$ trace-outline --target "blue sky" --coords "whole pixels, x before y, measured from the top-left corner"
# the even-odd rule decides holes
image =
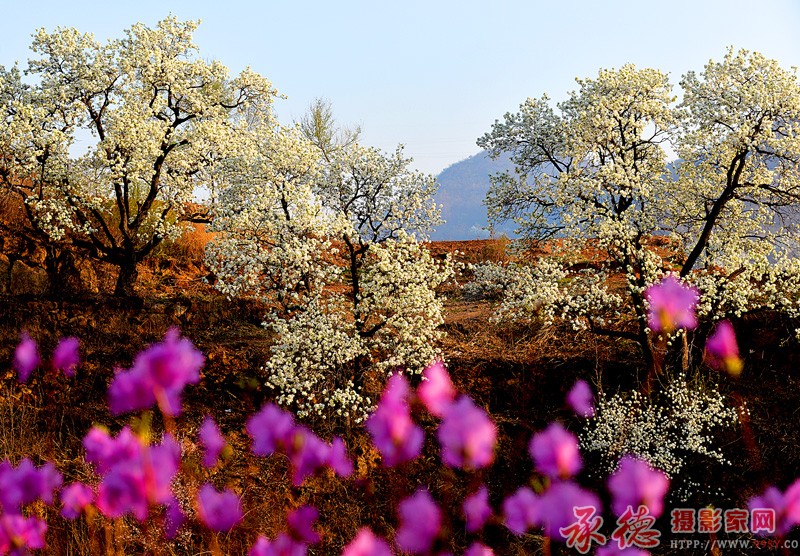
[[[629,62],[668,71],[675,85],[686,70],[700,70],[709,59],[721,59],[727,46],[757,50],[780,61],[784,67],[800,66],[800,2],[793,0],[742,1],[738,0],[649,1],[607,0],[545,2],[537,1],[414,1],[394,2],[337,0],[329,1],[169,1],[135,0],[130,2],[41,0],[4,9],[0,24],[0,64],[7,66],[29,56],[30,34],[37,28],[73,27],[94,33],[98,39],[117,37],[135,21],[152,25],[171,12],[181,19],[202,19],[195,38],[203,58],[216,58],[236,72],[248,65],[269,78],[288,99],[277,103],[277,112],[284,123],[298,119],[316,96],[329,99],[341,123],[362,125],[364,142],[389,151],[402,142],[420,170],[434,173],[479,151],[474,141],[507,111],[514,111],[525,98],[547,92],[557,101],[574,87],[574,77],[595,76],[599,68],[617,67]]]

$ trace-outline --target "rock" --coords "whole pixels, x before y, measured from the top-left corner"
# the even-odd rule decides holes
[[[59,260],[58,265],[58,274],[56,286],[60,293],[70,295],[98,294],[99,290],[99,281],[93,265],[88,259],[80,259],[70,252],[66,252]]]
[[[12,295],[42,295],[47,292],[49,284],[48,276],[45,270],[37,267],[31,267],[18,260],[12,264],[10,274],[10,291]]]
[[[7,294],[9,291],[9,285],[10,277],[11,263],[6,255],[0,253],[0,294]]]

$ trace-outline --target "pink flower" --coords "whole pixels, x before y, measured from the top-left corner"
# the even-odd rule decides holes
[[[29,553],[27,549],[41,549],[45,547],[45,536],[47,529],[47,523],[35,517],[24,517],[20,515],[8,514],[0,516],[0,554],[11,554],[15,556]]]
[[[438,417],[442,417],[447,408],[455,399],[457,393],[455,388],[444,365],[440,360],[425,369],[423,373],[423,380],[416,391],[418,396],[430,413]]]
[[[654,469],[645,461],[626,454],[620,461],[618,468],[608,479],[608,489],[612,496],[612,509],[617,516],[621,516],[629,506],[635,509],[642,505],[646,506],[650,515],[657,518],[663,513],[663,499],[669,489],[669,478],[661,471]]]
[[[343,477],[349,477],[353,471],[353,465],[347,453],[347,448],[343,440],[339,437],[334,437],[330,447],[327,464],[331,467],[338,476]]]
[[[484,484],[478,491],[466,498],[463,504],[463,510],[466,520],[466,530],[469,532],[475,532],[480,530],[492,514],[492,510],[489,504],[488,491]]]
[[[165,505],[164,523],[165,533],[165,537],[168,539],[174,539],[180,529],[186,521],[186,517],[176,497],[172,496]]]
[[[356,536],[344,549],[341,556],[392,556],[392,552],[388,544],[382,539],[374,535],[370,529],[365,527],[359,530]]]
[[[97,488],[96,506],[106,517],[117,518],[127,513],[133,514],[138,520],[144,521],[147,517],[151,506],[168,504],[173,497],[171,485],[180,461],[180,448],[176,441],[167,433],[159,445],[147,445],[126,427],[115,438],[110,437],[107,432],[94,427],[84,439],[84,446],[87,452],[86,459],[95,465],[102,478]]]
[[[53,353],[52,360],[52,365],[54,370],[63,372],[67,377],[71,377],[75,375],[75,371],[80,362],[79,349],[79,340],[75,337],[67,337],[60,340]]]
[[[464,554],[464,556],[494,556],[493,550],[479,542],[474,542],[467,550]]]
[[[18,379],[20,383],[26,383],[33,370],[39,367],[40,359],[36,342],[25,332],[20,335],[21,339],[15,350],[13,362],[13,366],[18,374]]]
[[[226,445],[225,439],[220,432],[219,428],[211,417],[207,416],[204,420],[199,430],[199,439],[204,449],[203,460],[203,465],[207,468],[211,468],[215,465],[220,454]]]
[[[437,432],[438,438],[442,448],[442,462],[451,467],[462,467],[470,469],[478,469],[488,466],[493,461],[497,432],[496,427],[484,410],[476,406],[468,396],[461,396],[456,402],[446,407],[443,418]]]
[[[538,471],[547,476],[554,479],[567,479],[579,472],[582,466],[577,438],[558,423],[554,422],[545,430],[534,435],[529,446],[529,452]]]
[[[293,537],[297,540],[306,544],[313,544],[319,542],[320,538],[319,534],[312,528],[319,516],[319,512],[314,506],[304,505],[289,513],[287,517],[288,525]]]
[[[743,368],[743,364],[739,356],[739,351],[733,327],[729,321],[725,320],[718,323],[714,332],[707,340],[705,348],[706,356],[707,361],[713,368],[724,371],[732,376],[737,377],[740,375]]]
[[[401,550],[415,554],[428,552],[439,533],[441,525],[441,511],[429,493],[425,490],[418,490],[415,494],[401,501],[398,507],[400,518],[400,526],[397,531],[395,542]]]
[[[583,380],[577,380],[567,395],[566,400],[568,404],[578,416],[585,417],[593,417],[595,413],[594,404],[593,406],[594,398],[593,393],[591,388],[587,382]]]
[[[52,463],[48,462],[38,468],[27,458],[23,458],[15,469],[7,459],[0,464],[0,502],[3,512],[10,514],[19,512],[26,505],[40,499],[48,504],[52,503],[54,498],[54,491],[60,488],[63,478]]]
[[[748,503],[748,508],[752,511],[758,509],[774,510],[775,515],[775,521],[776,529],[775,534],[782,536],[786,535],[794,526],[800,524],[800,478],[790,485],[784,494],[780,490],[773,486],[768,487],[761,495],[750,499]],[[760,534],[773,534],[763,531],[755,533]]]
[[[571,482],[556,482],[539,498],[538,503],[539,509],[535,525],[542,526],[544,535],[556,540],[564,540],[559,530],[568,526],[575,522],[576,518],[573,509],[580,507],[594,507],[597,514],[602,514],[602,508],[599,498],[593,493],[582,488]]]
[[[503,507],[504,522],[507,528],[511,530],[515,535],[520,536],[524,534],[528,529],[538,523],[540,511],[539,506],[539,500],[535,493],[528,487],[520,487],[515,493],[504,500]]]
[[[167,333],[163,342],[154,345],[138,354],[131,369],[127,371],[118,371],[109,387],[108,393],[110,410],[116,415],[131,411],[147,409],[156,403],[164,415],[174,416],[180,414],[181,410],[180,398],[183,390],[187,384],[196,384],[200,377],[199,372],[206,360],[187,338],[181,338],[177,328],[171,328]]]
[[[67,519],[76,519],[86,507],[92,503],[94,496],[93,490],[88,486],[79,482],[71,484],[63,489],[60,496],[63,505],[61,515]]]
[[[648,326],[655,332],[664,332],[668,334],[679,328],[694,329],[697,325],[695,309],[699,299],[699,293],[697,288],[683,285],[675,276],[670,274],[663,279],[660,283],[649,286],[644,294],[649,304],[648,317]]]
[[[198,493],[198,515],[201,521],[210,529],[217,532],[227,532],[242,520],[243,516],[239,497],[230,490],[217,491],[212,485],[207,483],[202,486]]]
[[[260,411],[249,418],[246,425],[247,431],[253,440],[252,452],[260,456],[268,456],[280,449],[286,449],[294,435],[296,425],[292,414],[281,409],[274,404],[270,403],[263,407]]]
[[[373,440],[374,445],[381,453],[384,465],[392,467],[416,458],[420,454],[424,439],[424,434],[421,428],[413,422],[407,398],[409,394],[409,387],[405,378],[399,374],[395,374],[389,380],[377,408],[367,421],[366,426]]]
[[[254,545],[249,552],[248,556],[307,556],[307,546],[303,543],[295,540],[285,533],[280,533],[272,542],[263,536],[259,537]]]

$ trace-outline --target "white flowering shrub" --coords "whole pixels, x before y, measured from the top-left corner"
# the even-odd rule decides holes
[[[723,430],[735,426],[740,422],[736,408],[728,407],[723,396],[713,387],[691,387],[684,376],[678,376],[655,398],[649,398],[636,391],[609,396],[599,396],[595,416],[587,421],[586,427],[580,435],[581,449],[599,453],[605,471],[613,471],[621,456],[630,453],[647,460],[653,467],[660,469],[672,477],[680,475],[690,458],[699,456],[721,464],[730,464],[723,452],[714,443],[715,436]]]
[[[212,228],[218,235],[207,247],[206,260],[216,278],[215,286],[226,295],[258,298],[272,308],[264,323],[277,335],[272,357],[263,368],[269,386],[275,389],[279,403],[293,407],[300,416],[342,416],[359,423],[372,407],[369,385],[378,392],[388,374],[399,367],[416,374],[438,357],[437,347],[444,312],[435,290],[453,275],[455,267],[449,257],[437,262],[419,240],[438,220],[438,212],[431,198],[436,186],[434,178],[410,171],[400,149],[391,156],[355,143],[323,150],[297,130],[262,126],[239,161],[232,162],[237,179],[220,191],[217,215]]]
[[[231,154],[238,153],[245,113],[268,117],[275,91],[267,80],[247,69],[233,79],[221,63],[202,59],[191,39],[197,22],[181,22],[170,16],[152,28],[137,23],[121,38],[101,45],[92,35],[61,27],[51,33],[41,29],[34,35],[33,56],[25,73],[31,74],[31,84],[24,83],[17,68],[0,70],[0,146],[4,153],[0,183],[23,200],[34,225],[53,241],[69,240],[73,246],[120,268],[116,290],[119,295],[132,295],[138,264],[162,241],[180,234],[180,220],[192,217],[187,210],[197,187],[222,178],[216,167]],[[89,133],[95,140],[85,149],[74,148]]]
[[[701,292],[700,317],[715,319],[764,307],[782,308],[795,316],[797,299],[793,292],[782,296],[772,276],[796,284],[797,225],[800,143],[800,85],[795,71],[788,71],[757,53],[729,51],[721,62],[710,62],[700,76],[690,72],[682,79],[683,101],[677,106],[666,73],[627,65],[617,70],[601,70],[595,79],[578,80],[578,89],[554,109],[546,96],[525,101],[517,114],[508,114],[477,142],[493,156],[510,153],[517,173],[496,176],[486,200],[492,221],[513,219],[526,239],[560,238],[553,242],[566,264],[575,263],[588,239],[604,267],[596,271],[595,283],[602,287],[612,273],[624,272],[624,299],[586,287],[589,298],[573,300],[566,290],[559,303],[570,308],[564,315],[574,323],[638,341],[647,359],[652,359],[652,346],[647,328],[645,288],[673,270],[685,281],[696,283]],[[618,310],[623,318],[619,321],[637,323],[620,329],[604,329],[592,314],[613,318]],[[514,295],[530,288],[524,285],[508,290]],[[667,146],[679,156],[670,163]],[[511,306],[525,306],[512,300]]]

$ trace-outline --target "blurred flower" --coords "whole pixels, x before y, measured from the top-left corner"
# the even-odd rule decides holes
[[[395,542],[401,550],[415,554],[428,552],[439,533],[441,525],[441,511],[429,493],[421,489],[411,496],[401,501],[398,507],[400,518],[400,525],[396,533]]]
[[[79,340],[75,337],[67,337],[60,340],[53,353],[52,360],[52,365],[54,370],[63,372],[67,377],[71,377],[75,375],[75,371],[80,362],[79,349]]]
[[[283,532],[272,541],[261,535],[249,552],[247,556],[306,556],[307,552],[307,546],[301,542],[296,541]]]
[[[567,395],[566,400],[568,404],[578,416],[585,417],[593,417],[595,413],[594,405],[594,396],[591,388],[587,382],[583,380],[577,380]]]
[[[392,556],[392,552],[386,541],[374,535],[369,528],[364,527],[360,529],[356,536],[344,549],[341,556]]]
[[[384,465],[392,467],[413,459],[420,454],[424,439],[424,432],[412,420],[407,399],[409,392],[408,382],[401,374],[395,374],[389,379],[377,408],[369,418],[366,425],[375,446],[381,453]]]
[[[107,432],[95,427],[85,437],[83,443],[87,453],[86,460],[94,464],[101,477],[97,490],[96,506],[106,517],[117,518],[127,513],[133,514],[140,522],[147,518],[150,506],[168,504],[173,498],[171,484],[178,470],[180,459],[180,447],[171,435],[166,434],[159,445],[147,445],[127,427],[123,428],[115,439],[110,437]]]
[[[596,552],[596,556],[649,556],[651,552],[635,547],[620,548],[617,543],[611,543],[607,545],[599,547]]]
[[[353,471],[353,465],[347,453],[347,448],[343,440],[339,437],[334,437],[331,444],[328,460],[328,465],[341,477],[349,477]]]
[[[577,438],[557,422],[553,422],[548,428],[534,435],[531,440],[529,447],[529,452],[537,470],[548,477],[555,479],[567,479],[579,472],[582,466]]]
[[[288,514],[287,519],[288,524],[293,537],[297,540],[307,544],[313,544],[319,542],[320,536],[313,528],[315,522],[319,516],[319,512],[315,507],[308,505],[303,505]]]
[[[181,410],[180,398],[183,390],[187,384],[196,384],[200,377],[199,372],[206,360],[187,338],[181,338],[178,328],[170,328],[162,342],[151,346],[138,354],[131,369],[127,371],[119,370],[112,380],[108,391],[109,405],[113,414],[117,415],[131,411],[149,409],[155,402],[164,415],[173,416],[180,414]]]
[[[293,437],[296,425],[292,414],[281,409],[275,404],[269,403],[248,419],[246,427],[249,434],[253,440],[252,452],[260,456],[268,456],[279,449],[286,449]]]
[[[474,542],[467,550],[464,554],[464,556],[494,556],[494,553],[492,549],[484,545],[479,542]]]
[[[646,506],[650,515],[658,519],[663,511],[663,499],[669,489],[669,479],[662,471],[653,469],[647,461],[626,454],[620,461],[618,468],[608,479],[608,489],[612,496],[612,509],[617,516],[621,516],[629,506],[637,509],[641,504]]]
[[[14,556],[21,556],[29,553],[27,549],[41,549],[45,547],[45,536],[47,529],[47,523],[35,517],[26,517],[19,515],[7,514],[0,516],[0,554],[10,554]]]
[[[457,392],[442,361],[438,361],[427,367],[423,372],[423,380],[416,391],[418,396],[430,413],[438,417],[442,417],[446,409],[455,399]]]
[[[165,505],[165,517],[164,521],[165,535],[166,539],[174,539],[178,531],[186,521],[186,517],[176,497],[172,496]]]
[[[557,482],[552,484],[548,490],[538,498],[539,510],[535,524],[542,527],[544,535],[554,540],[564,541],[559,529],[567,527],[577,521],[573,509],[581,507],[594,507],[598,515],[602,513],[602,508],[599,498],[593,493],[582,488],[571,482]]]
[[[226,532],[242,520],[243,516],[239,497],[228,489],[219,492],[210,484],[206,483],[200,489],[197,496],[198,506],[198,515],[201,521],[210,529],[217,532]]]
[[[466,498],[463,504],[463,511],[466,521],[466,528],[468,532],[475,532],[480,530],[488,519],[492,514],[492,510],[489,504],[488,491],[484,484],[478,491]]]
[[[451,467],[462,467],[470,469],[477,469],[488,466],[493,461],[497,432],[496,427],[484,410],[476,406],[468,396],[461,396],[456,402],[447,406],[444,412],[442,421],[438,428],[437,435],[442,448],[442,462]]]
[[[13,366],[17,372],[19,382],[26,383],[33,370],[37,368],[40,362],[37,344],[25,331],[20,336],[20,341],[16,348],[14,353]]]
[[[52,504],[54,497],[54,491],[60,488],[63,478],[52,463],[48,462],[38,468],[27,458],[23,458],[15,468],[7,459],[0,463],[0,505],[5,513],[10,514],[19,513],[24,506],[40,499],[47,504]]]
[[[539,522],[539,500],[535,493],[528,487],[520,487],[516,492],[504,500],[503,507],[504,522],[507,528],[511,530],[515,535],[520,536],[524,534],[529,528]]]
[[[730,376],[737,377],[740,375],[743,368],[743,364],[739,355],[739,351],[733,327],[729,321],[725,320],[718,323],[713,334],[708,338],[705,346],[705,350],[707,361],[713,368],[727,372]]]
[[[203,465],[207,468],[211,468],[215,465],[220,454],[226,445],[226,440],[222,435],[219,428],[213,419],[208,415],[204,420],[199,430],[199,438],[203,448]]]
[[[664,277],[660,283],[649,286],[644,294],[649,304],[648,317],[648,327],[655,332],[663,332],[668,334],[679,328],[694,329],[697,325],[695,309],[699,299],[699,293],[697,288],[683,285],[673,274]]]
[[[800,478],[782,493],[775,486],[770,486],[759,496],[751,498],[748,502],[748,508],[751,513],[755,510],[760,509],[773,510],[775,515],[775,534],[784,536],[796,525],[800,524]],[[754,531],[758,534],[773,534],[763,531]]]
[[[60,496],[62,503],[62,508],[61,515],[67,519],[76,519],[86,507],[92,503],[94,496],[93,490],[88,486],[80,482],[76,482],[69,485],[62,490]]]

